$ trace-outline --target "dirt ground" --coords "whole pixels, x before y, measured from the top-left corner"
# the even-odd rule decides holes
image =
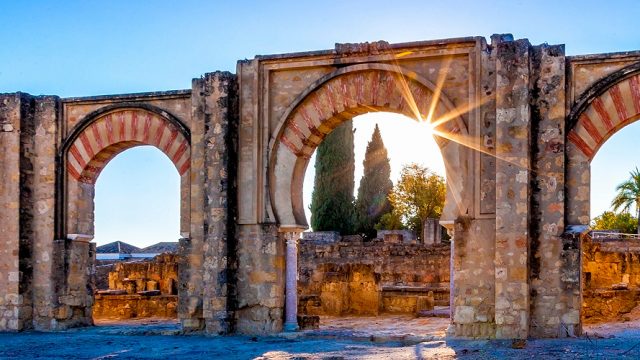
[[[361,317],[339,318],[322,317],[320,330],[280,334],[279,336],[259,337],[234,336],[214,337],[177,335],[180,329],[176,320],[146,319],[128,322],[114,321],[101,321],[98,326],[55,333],[24,332],[20,333],[0,333],[0,359],[166,359],[326,359],[531,359],[588,359],[597,358],[640,359],[640,321],[635,320],[615,325],[610,324],[590,325],[585,328],[588,336],[572,339],[528,340],[523,349],[513,349],[511,341],[459,340],[448,339],[445,334],[449,319],[433,318],[415,318],[407,316],[385,316],[374,318]]]

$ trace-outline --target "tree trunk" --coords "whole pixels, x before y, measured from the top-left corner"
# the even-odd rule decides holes
[[[637,232],[636,232],[639,236],[640,234],[640,206],[636,205],[637,209]]]

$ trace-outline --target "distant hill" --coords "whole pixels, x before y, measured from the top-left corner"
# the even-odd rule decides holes
[[[125,254],[138,253],[141,249],[135,246],[126,243],[121,241],[116,241],[100,246],[96,247],[96,253],[116,253]]]
[[[160,242],[141,249],[137,253],[177,253],[178,247],[178,242]]]

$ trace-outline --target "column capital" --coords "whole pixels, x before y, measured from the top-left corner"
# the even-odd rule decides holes
[[[299,225],[293,224],[295,225],[280,225],[278,231],[279,232],[283,233],[292,232],[296,232],[301,233],[308,229],[308,226]]]
[[[301,238],[301,233],[303,232],[295,231],[288,231],[284,233],[284,235],[287,245],[292,246],[296,246]]]

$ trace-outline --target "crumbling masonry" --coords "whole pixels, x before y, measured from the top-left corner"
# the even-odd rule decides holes
[[[120,152],[138,145],[155,145],[172,160],[181,176],[181,253],[178,314],[185,332],[226,333],[271,333],[296,328],[296,245],[306,224],[301,186],[310,155],[327,134],[341,122],[369,111],[389,111],[432,120],[436,128],[449,184],[442,224],[453,232],[452,333],[460,337],[493,338],[560,337],[581,333],[580,237],[570,225],[589,224],[590,160],[612,134],[640,117],[640,52],[566,57],[563,45],[532,45],[526,40],[515,40],[509,35],[494,35],[489,43],[479,37],[397,44],[385,43],[339,44],[332,50],[256,57],[238,63],[236,74],[215,71],[193,81],[192,89],[174,91],[78,98],[64,98],[13,93],[0,96],[0,330],[53,330],[92,324],[94,248],[92,240],[94,183],[103,167]]]

